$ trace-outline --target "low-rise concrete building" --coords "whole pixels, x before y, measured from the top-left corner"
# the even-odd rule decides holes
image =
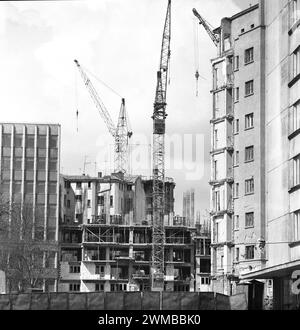
[[[61,265],[59,291],[113,291],[150,290],[150,276],[152,245],[152,179],[138,176],[134,177],[125,177],[120,173],[102,177],[100,173],[98,177],[80,176],[61,176],[61,192],[60,219]],[[165,187],[165,233],[166,237],[165,252],[165,290],[172,291],[194,291],[194,243],[192,239],[196,229],[185,225],[177,219],[174,224],[174,192],[175,182],[171,179],[167,179]]]

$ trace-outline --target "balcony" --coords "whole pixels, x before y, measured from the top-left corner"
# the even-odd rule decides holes
[[[180,245],[191,244],[191,238],[189,237],[166,237],[166,244],[174,245],[178,245],[178,244]]]
[[[217,217],[222,216],[226,214],[231,215],[233,215],[234,211],[231,209],[226,210],[214,211],[215,210],[210,211],[210,215],[213,217]]]
[[[209,181],[209,184],[212,186],[217,186],[222,185],[226,183],[230,184],[234,183],[234,178],[232,177],[226,177],[228,178],[220,179],[214,179]]]
[[[219,117],[215,115],[215,118],[211,119],[210,122],[212,124],[216,124],[223,121],[228,120],[228,121],[232,121],[234,120],[234,116],[233,113],[229,113],[223,116]]]
[[[140,271],[136,271],[133,275],[132,273],[132,278],[135,280],[148,280],[150,279],[150,275],[148,274],[143,270],[138,270]]]

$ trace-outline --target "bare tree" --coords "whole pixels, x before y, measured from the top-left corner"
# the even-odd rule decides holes
[[[9,291],[14,290],[21,292],[31,289],[36,288],[42,280],[54,274],[54,260],[53,256],[56,249],[56,245],[46,241],[44,233],[38,234],[33,219],[33,208],[32,204],[24,204],[16,203],[10,204],[2,199],[0,203],[0,268],[5,271],[8,282]],[[35,219],[43,214],[36,212]],[[53,265],[50,267],[51,260]]]

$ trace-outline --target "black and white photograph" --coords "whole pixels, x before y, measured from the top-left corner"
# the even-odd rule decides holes
[[[77,0],[41,1],[0,1],[0,319],[8,311],[85,311],[85,314],[72,314],[74,324],[78,315],[88,319],[91,327],[193,326],[198,327],[223,321],[218,313],[225,311],[223,322],[230,326],[233,313],[260,311],[267,316],[273,311],[300,310],[300,0]]]

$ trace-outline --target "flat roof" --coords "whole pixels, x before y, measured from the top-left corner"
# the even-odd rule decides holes
[[[61,126],[61,124],[57,123],[39,123],[33,122],[35,123],[29,122],[0,122],[0,125],[31,125],[38,126],[36,125],[41,126],[47,126],[52,125]]]
[[[254,5],[252,5],[248,8],[239,12],[236,14],[230,17],[223,17],[223,19],[225,18],[231,21],[232,21],[244,15],[249,13],[250,12],[259,8],[259,4],[258,3]],[[215,34],[219,29],[220,31],[220,26],[215,29],[214,30]]]

